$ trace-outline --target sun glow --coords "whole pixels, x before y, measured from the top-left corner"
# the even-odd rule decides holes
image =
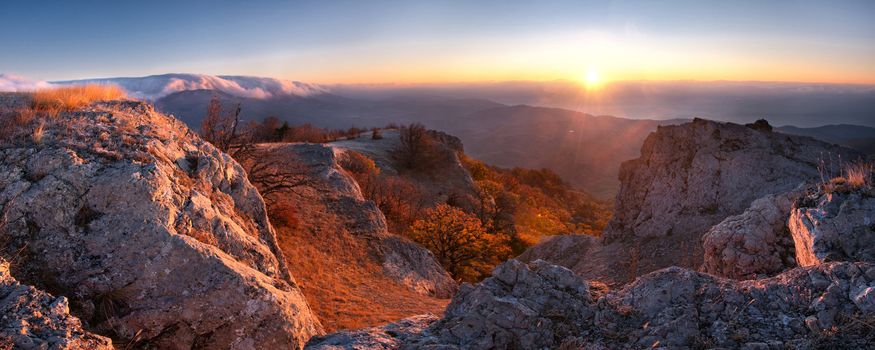
[[[590,68],[587,72],[583,78],[583,82],[586,88],[590,89],[594,89],[600,87],[602,83],[602,80],[598,70],[594,69],[595,68]]]

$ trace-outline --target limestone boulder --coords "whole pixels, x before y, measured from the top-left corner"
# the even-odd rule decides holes
[[[875,193],[870,189],[863,188],[826,192],[822,190],[796,201],[790,214],[788,226],[794,240],[797,260],[801,266],[810,266],[829,261],[860,261],[875,262]]]
[[[132,101],[102,102],[46,120],[42,139],[31,138],[14,141],[0,148],[0,208],[4,216],[0,235],[7,251],[20,252],[15,277],[69,298],[74,312],[94,331],[128,341],[169,349],[189,349],[193,347],[244,349],[260,347],[300,348],[313,335],[321,334],[321,327],[289,272],[266,213],[265,203],[237,162],[196,135],[180,121],[157,112],[147,103]]]
[[[794,243],[787,224],[793,202],[800,195],[794,191],[786,194],[769,195],[754,201],[749,208],[739,215],[730,216],[708,230],[703,237],[704,261],[701,270],[711,274],[738,279],[752,279],[760,277],[771,276],[796,266]]]

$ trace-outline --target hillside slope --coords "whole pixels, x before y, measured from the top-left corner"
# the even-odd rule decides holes
[[[373,202],[364,199],[355,180],[338,165],[335,149],[319,144],[264,144],[259,151],[284,169],[300,169],[302,185],[276,193],[270,207],[272,220],[277,228],[278,240],[293,273],[301,284],[304,294],[327,330],[347,329],[378,325],[388,321],[423,313],[439,314],[457,288],[456,284],[428,250],[388,231],[383,215]]]
[[[875,155],[875,128],[857,125],[840,124],[842,125],[828,125],[817,127],[807,128],[803,128],[791,126],[784,126],[776,128],[776,131],[789,134],[812,137],[823,141],[840,145],[852,148],[870,156]]]

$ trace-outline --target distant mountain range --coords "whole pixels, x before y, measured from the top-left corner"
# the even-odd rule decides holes
[[[369,127],[419,122],[462,138],[468,154],[490,163],[505,167],[550,168],[573,184],[601,198],[611,198],[618,189],[617,171],[622,161],[637,157],[643,140],[660,125],[680,123],[698,115],[716,115],[713,119],[743,123],[762,117],[779,126],[797,120],[806,125],[819,125],[850,120],[872,125],[875,121],[875,90],[868,86],[770,83],[699,83],[691,82],[620,84],[602,94],[611,97],[610,110],[627,101],[626,110],[634,112],[653,107],[662,118],[638,119],[593,115],[569,109],[544,107],[517,103],[524,102],[566,106],[581,98],[579,88],[572,88],[567,82],[472,84],[436,86],[323,86],[269,78],[183,74],[167,74],[137,78],[113,78],[52,82],[58,84],[93,82],[118,84],[136,97],[153,100],[158,108],[197,128],[211,98],[216,95],[228,105],[241,102],[244,119],[254,119],[275,116],[294,124],[308,123],[329,128]],[[807,136],[858,149],[869,154],[875,154],[875,128],[848,124],[811,127],[782,126],[776,131]]]

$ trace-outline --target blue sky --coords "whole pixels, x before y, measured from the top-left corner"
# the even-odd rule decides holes
[[[85,1],[4,1],[0,13],[0,31],[4,33],[0,55],[0,71],[45,80],[119,76],[134,76],[172,72],[257,75],[326,83],[409,82],[576,79],[594,70],[607,80],[654,79],[827,81],[875,83],[875,1],[404,1]]]

